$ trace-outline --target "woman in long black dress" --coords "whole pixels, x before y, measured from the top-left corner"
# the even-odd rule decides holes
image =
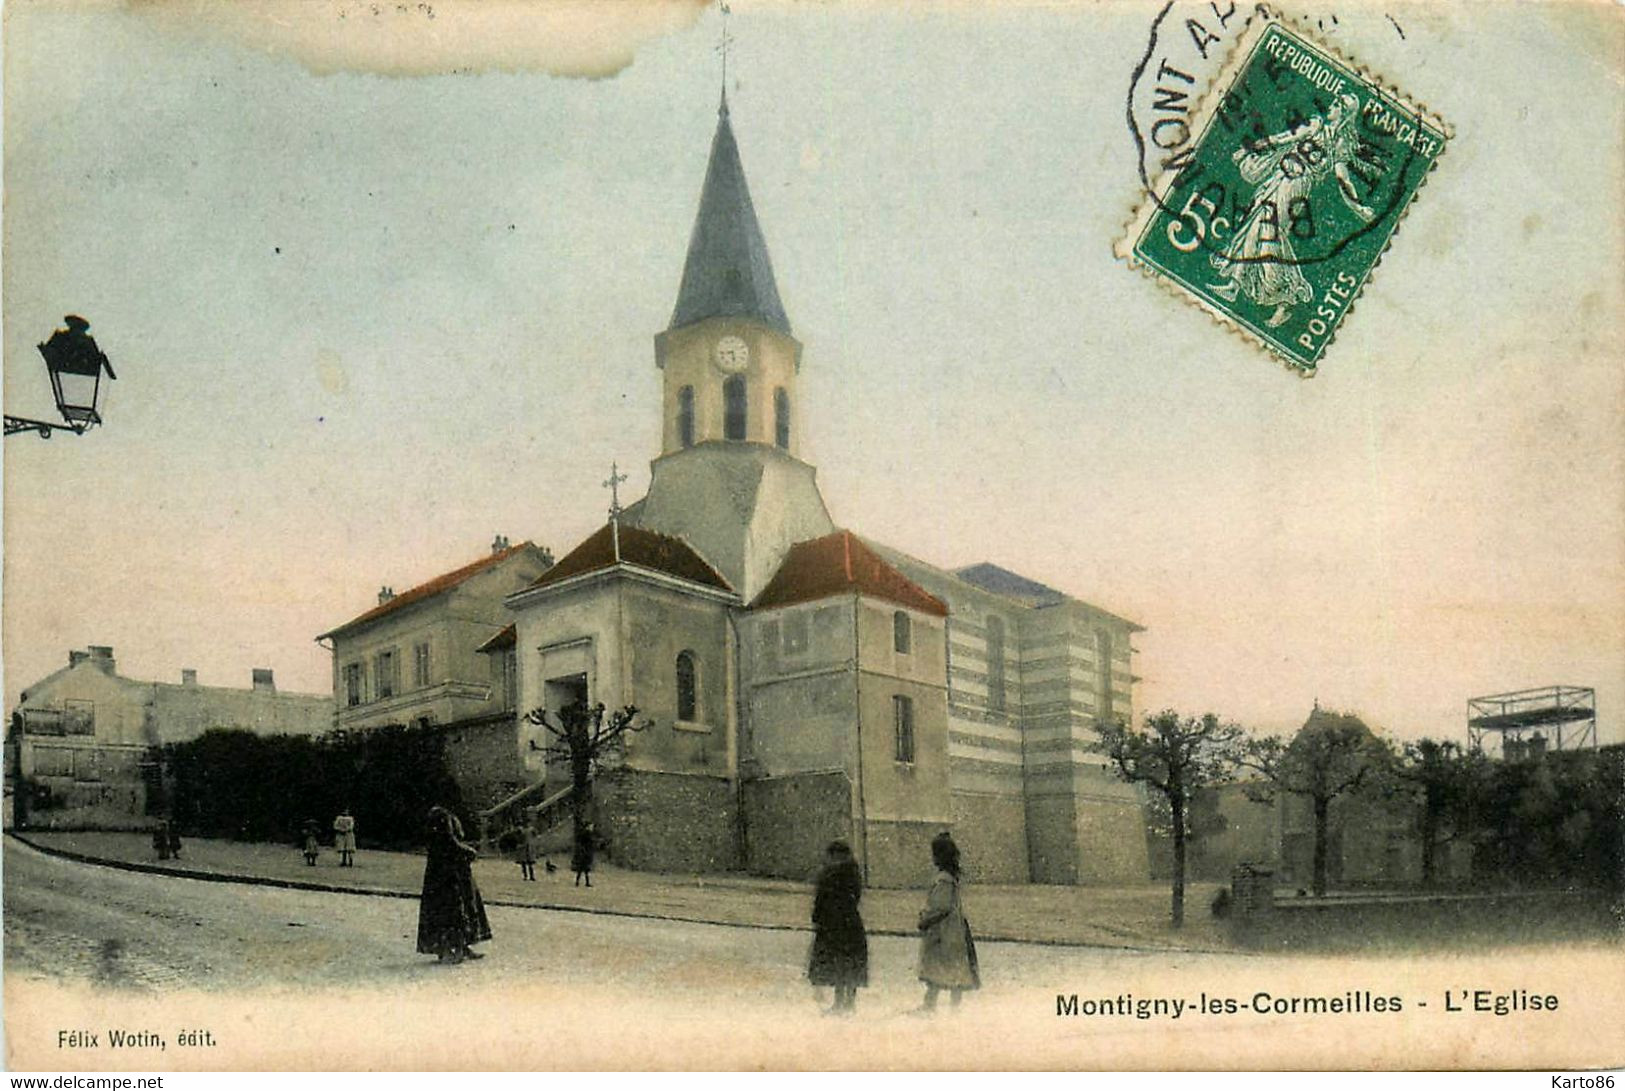
[[[457,962],[483,956],[473,951],[471,945],[492,937],[483,901],[472,876],[471,863],[478,853],[474,847],[464,842],[460,821],[444,807],[436,806],[429,811],[427,855],[418,926],[417,951],[436,955],[443,961]]]
[[[814,937],[809,958],[808,979],[813,985],[831,985],[834,989],[833,1015],[854,1011],[856,990],[868,984],[866,934],[859,910],[863,887],[863,877],[846,842],[838,840],[828,846],[825,865],[818,875],[812,914]]]

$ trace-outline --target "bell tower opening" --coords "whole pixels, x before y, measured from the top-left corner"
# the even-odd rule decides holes
[[[775,391],[774,400],[775,422],[775,445],[781,449],[788,450],[790,446],[791,435],[790,404],[788,395],[784,387],[777,387]]]
[[[693,447],[695,440],[694,395],[693,385],[685,385],[679,389],[677,399],[677,427],[679,444],[683,448]]]
[[[747,439],[748,404],[746,378],[735,375],[725,380],[723,386],[724,410],[724,439],[731,441],[740,441]]]

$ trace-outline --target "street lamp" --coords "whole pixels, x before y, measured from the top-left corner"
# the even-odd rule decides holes
[[[4,434],[8,436],[18,432],[34,431],[49,439],[54,429],[65,428],[77,435],[101,423],[102,372],[112,381],[116,376],[106,356],[88,334],[89,322],[76,315],[66,315],[66,329],[57,329],[47,341],[38,345],[47,367],[56,406],[63,419],[62,423],[35,420],[5,415]]]

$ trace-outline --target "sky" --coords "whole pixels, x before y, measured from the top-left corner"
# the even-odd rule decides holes
[[[837,524],[946,567],[991,560],[1138,622],[1136,707],[1215,713],[1262,732],[1293,730],[1315,704],[1356,713],[1394,737],[1463,737],[1469,696],[1555,683],[1597,687],[1603,741],[1625,738],[1625,242],[1621,236],[1624,21],[1606,4],[1337,5],[1329,39],[1446,118],[1454,138],[1314,378],[1302,380],[1111,255],[1141,190],[1123,102],[1157,7],[1136,2],[1002,6],[796,5],[734,2],[727,78],[732,121],[787,313],[805,349],[800,392],[803,444]],[[24,3],[5,8],[4,377],[8,413],[48,415],[50,394],[35,347],[69,312],[85,315],[117,371],[102,428],[87,435],[5,440],[3,660],[6,703],[86,644],[111,644],[126,676],[247,686],[251,667],[273,667],[281,689],[329,692],[331,662],[313,637],[373,605],[380,584],[402,589],[481,556],[497,533],[565,552],[603,522],[612,460],[640,496],[660,441],[660,383],[651,341],[670,319],[717,110],[719,15],[714,7],[497,3],[489,7],[254,0],[222,15],[187,3]]]

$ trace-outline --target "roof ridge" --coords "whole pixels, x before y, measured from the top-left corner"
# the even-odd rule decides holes
[[[537,548],[533,540],[527,540],[499,551],[490,552],[474,561],[421,582],[320,635],[317,639],[329,637],[361,624],[374,620],[413,603],[425,600],[457,587],[482,571],[514,556],[528,548]]]
[[[574,577],[623,565],[659,572],[703,586],[710,586],[732,592],[733,586],[695,547],[682,537],[625,522],[619,525],[620,553],[616,559],[609,544],[615,528],[607,521],[588,535],[554,565],[523,589],[530,590],[562,582]],[[650,555],[664,549],[672,555],[663,557]]]
[[[787,606],[849,591],[939,616],[948,616],[948,606],[864,543],[861,537],[844,528],[793,544],[768,584],[748,606],[753,609]]]

